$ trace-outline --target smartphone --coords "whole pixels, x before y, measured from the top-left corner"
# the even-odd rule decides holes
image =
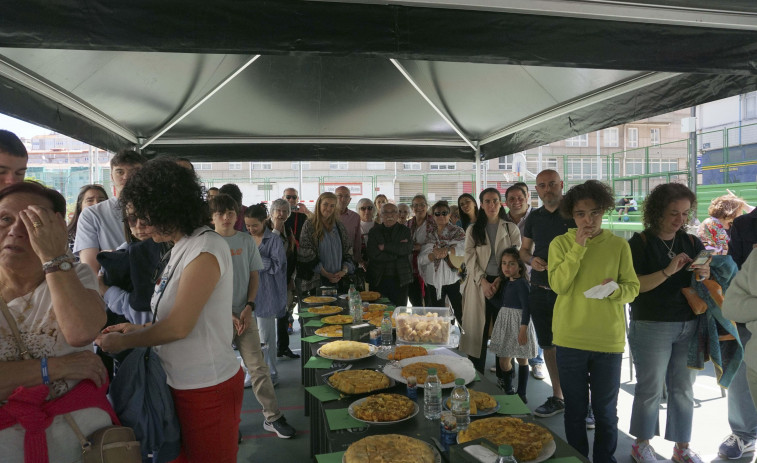
[[[713,254],[713,250],[702,250],[694,259],[688,267],[693,270],[692,267],[696,267],[704,265],[710,258]]]

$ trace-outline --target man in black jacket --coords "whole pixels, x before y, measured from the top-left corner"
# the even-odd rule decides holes
[[[367,250],[369,263],[367,271],[367,278],[371,289],[379,292],[397,306],[407,306],[408,296],[408,286],[413,279],[410,257],[413,246],[413,241],[409,228],[398,224],[398,209],[396,205],[388,203],[383,205],[380,212],[382,223],[374,226],[368,234]]]

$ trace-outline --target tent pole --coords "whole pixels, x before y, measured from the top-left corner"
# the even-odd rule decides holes
[[[480,150],[480,146],[476,143],[475,150],[475,161],[474,159],[476,169],[475,180],[475,189],[473,193],[473,197],[477,197],[478,193],[482,190],[481,185],[481,169]]]
[[[139,149],[143,149],[151,144],[193,112],[208,100],[216,93],[224,87],[249,66],[258,59],[262,55],[255,55],[234,72],[212,89],[203,97],[184,112],[173,118],[172,121],[159,130],[156,134],[149,138]]]

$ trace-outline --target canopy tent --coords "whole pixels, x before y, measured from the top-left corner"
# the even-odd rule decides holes
[[[148,154],[166,153],[201,160],[370,159],[387,160],[465,160],[495,158],[588,132],[757,89],[757,6],[747,1],[719,1],[716,9],[701,0],[642,0],[637,2],[532,0],[426,0],[342,2],[278,0],[163,1],[137,0],[115,4],[104,1],[34,0],[6,6],[0,19],[0,111],[109,150],[133,146]]]

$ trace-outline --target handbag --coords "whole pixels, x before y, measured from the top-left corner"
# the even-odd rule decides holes
[[[84,436],[81,430],[70,413],[65,413],[63,416],[73,431],[80,443],[82,451],[82,463],[141,463],[142,461],[139,443],[136,438],[132,429],[127,427],[115,425],[107,426],[96,431],[89,436]],[[0,307],[17,343],[22,359],[27,360],[33,359],[23,342],[15,320],[10,313],[5,302],[0,298]],[[54,395],[52,388],[50,393]]]

